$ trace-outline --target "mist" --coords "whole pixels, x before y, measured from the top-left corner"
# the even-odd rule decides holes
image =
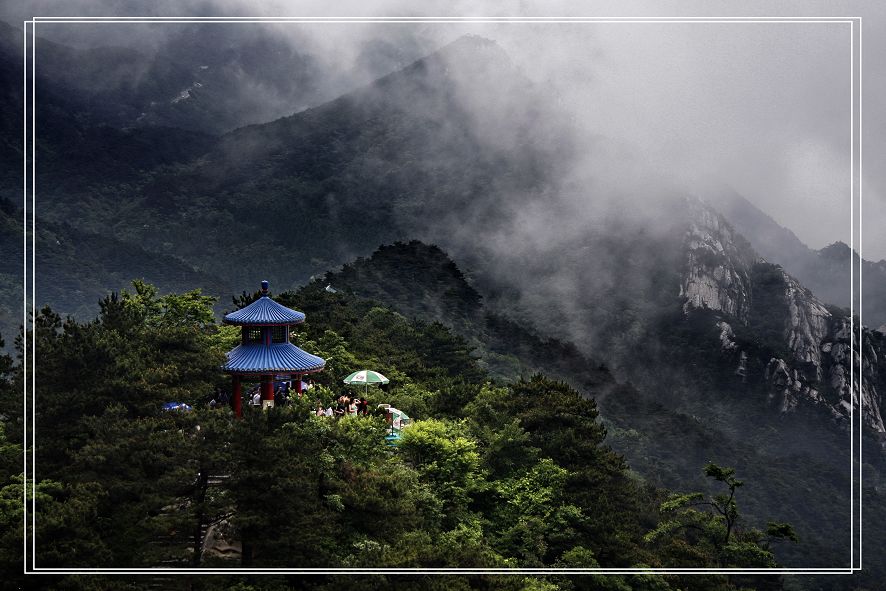
[[[629,305],[618,296],[651,294],[665,281],[654,270],[675,265],[673,239],[685,230],[685,199],[715,199],[732,188],[816,250],[838,240],[850,244],[850,49],[846,25],[803,23],[38,23],[38,35],[88,52],[128,47],[148,57],[143,67],[116,74],[102,71],[101,89],[152,84],[157,63],[174,65],[184,73],[159,92],[156,111],[147,113],[146,122],[176,126],[189,121],[175,110],[198,99],[215,103],[218,114],[208,132],[225,133],[320,106],[469,36],[491,41],[475,64],[473,54],[452,56],[445,72],[454,96],[450,102],[423,97],[419,108],[443,130],[433,149],[434,166],[457,171],[463,158],[461,137],[447,137],[449,123],[463,120],[472,140],[494,159],[496,153],[522,166],[491,180],[486,194],[472,195],[466,203],[440,204],[432,216],[420,206],[401,199],[395,216],[399,226],[440,245],[469,267],[482,268],[490,291],[506,290],[509,283],[522,286],[500,300],[517,299],[515,309],[532,310],[559,302],[544,324],[570,328],[562,335],[590,350],[614,345],[600,340],[600,318],[620,314]],[[865,167],[864,254],[869,260],[886,257],[884,234],[875,230],[886,220],[885,183],[876,167]],[[281,3],[207,2],[192,14],[267,15],[293,14]],[[85,3],[62,14],[182,14],[172,3],[152,5],[150,13],[128,4]],[[396,15],[410,13],[403,2],[335,7],[335,15]],[[271,147],[229,140],[231,166],[259,162]],[[609,306],[579,322],[585,300],[606,301]],[[33,3],[34,14],[60,13],[57,3]],[[330,14],[320,4],[299,6],[299,15]],[[875,157],[880,140],[866,134],[866,160]],[[180,101],[198,75],[203,86]],[[338,254],[342,260],[367,253],[347,249]],[[878,89],[876,62],[867,88]],[[456,14],[495,14],[480,7]],[[15,21],[12,7],[1,18]],[[225,90],[212,95],[213,83]]]
[[[223,37],[247,43],[252,35],[287,41],[296,52],[316,60],[317,87],[293,103],[291,90],[257,87],[249,103],[250,123],[273,119],[323,102],[403,66],[468,32],[494,39],[530,79],[549,90],[550,99],[574,118],[576,133],[603,135],[627,143],[649,169],[683,184],[689,190],[718,183],[735,189],[814,249],[839,240],[850,244],[849,181],[849,26],[837,24],[677,23],[595,23],[565,24],[435,23],[309,24],[279,23],[270,25],[223,24]],[[36,1],[0,9],[0,18],[14,24],[33,15],[287,15],[376,16],[416,14],[415,8],[404,2],[339,3],[333,7],[320,3],[299,3],[297,14],[287,2],[206,2],[183,9],[177,2],[160,2],[142,6],[131,3]],[[864,15],[865,39],[865,162],[883,161],[886,151],[883,136],[869,131],[883,128],[883,113],[873,107],[886,99],[882,62],[876,56],[886,54],[883,6],[853,2],[839,5],[824,2],[796,4],[743,4],[741,15]],[[38,24],[39,35],[78,47],[129,46],[147,53],[167,50],[192,24]],[[510,16],[564,15],[723,16],[737,13],[728,3],[633,3],[629,14],[614,3],[580,11],[565,4],[523,8]],[[864,170],[864,256],[871,261],[886,257],[886,240],[880,228],[886,227],[886,174],[869,164]],[[496,6],[461,2],[454,5],[425,5],[428,15],[493,16],[504,14]]]

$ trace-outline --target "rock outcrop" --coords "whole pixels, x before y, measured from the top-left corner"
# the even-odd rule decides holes
[[[785,284],[784,300],[787,305],[788,313],[785,329],[787,345],[793,354],[795,361],[814,364],[818,368],[821,364],[821,354],[820,347],[828,332],[832,319],[832,315],[814,295],[782,270]]]
[[[825,376],[825,381],[836,395],[833,400],[842,408],[844,417],[849,415],[850,403],[856,408],[861,405],[863,423],[877,432],[886,433],[886,428],[881,410],[882,406],[880,375],[883,371],[881,366],[886,348],[883,344],[884,340],[868,329],[863,329],[860,348],[858,344],[858,326],[851,326],[848,318],[841,318],[833,321],[826,339],[821,345],[822,365]]]
[[[882,412],[886,356],[886,339],[881,332],[862,329],[860,345],[858,325],[853,336],[850,319],[823,304],[816,296],[780,267],[759,259],[743,238],[720,216],[703,203],[689,200],[691,222],[685,236],[686,265],[680,287],[684,313],[699,310],[714,310],[719,317],[717,324],[720,352],[736,362],[735,377],[746,383],[750,366],[765,368],[760,377],[765,385],[769,400],[782,412],[791,412],[806,403],[825,406],[835,419],[842,422],[859,412],[864,425],[881,434],[886,434]],[[745,342],[736,338],[734,326],[746,326],[759,342]],[[758,363],[749,365],[750,355],[756,355]]]
[[[686,236],[686,264],[680,288],[680,296],[685,298],[684,311],[694,308],[703,308],[722,311],[738,319],[742,322],[748,322],[750,283],[747,258],[749,248],[726,221],[712,209],[700,201],[691,199],[686,201],[690,214],[690,226]]]

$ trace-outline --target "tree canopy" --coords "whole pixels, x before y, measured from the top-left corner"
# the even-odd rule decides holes
[[[623,458],[608,447],[595,402],[564,383],[538,374],[507,383],[491,380],[466,342],[441,324],[410,320],[384,307],[347,295],[311,291],[313,309],[295,337],[301,347],[327,359],[326,371],[316,375],[315,388],[270,411],[248,409],[241,421],[227,408],[210,408],[207,402],[214,389],[228,387],[219,369],[225,351],[236,343],[237,333],[215,324],[211,299],[196,291],[160,296],[153,286],[137,281],[130,290],[103,299],[97,319],[86,323],[64,320],[47,307],[34,320],[38,355],[36,389],[38,443],[35,470],[37,565],[66,567],[81,566],[424,567],[548,567],[773,566],[772,542],[796,538],[790,525],[772,522],[765,530],[742,526],[736,496],[741,485],[733,470],[710,463],[703,470],[726,490],[709,498],[699,493],[676,495],[644,483],[631,474]],[[529,578],[517,574],[433,579],[396,577],[397,588],[572,589],[732,589],[735,582],[722,574],[697,577],[610,576]],[[0,433],[0,506],[5,550],[0,559],[10,572],[21,560],[22,436],[14,408],[14,385],[22,379],[22,367],[6,357],[0,363],[5,428]],[[341,376],[368,366],[391,377],[391,385],[368,391],[372,403],[389,402],[415,419],[394,448],[385,443],[385,419],[376,415],[334,418],[315,416],[316,402],[326,405],[342,391]],[[263,588],[385,588],[393,577],[287,577],[262,580]],[[67,588],[116,588],[121,579],[66,579]],[[235,588],[233,579],[195,579],[194,588]],[[192,413],[161,410],[168,400],[193,404]],[[296,306],[305,292],[282,294],[279,300]],[[770,586],[752,578],[741,585]],[[150,583],[128,581],[138,589]]]

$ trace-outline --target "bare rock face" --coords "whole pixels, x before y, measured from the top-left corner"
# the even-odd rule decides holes
[[[723,321],[718,321],[717,326],[720,330],[720,335],[719,335],[721,346],[721,350],[726,351],[736,350],[737,346],[735,342],[735,336],[731,325]]]
[[[884,351],[882,344],[883,340],[867,329],[862,330],[861,346],[858,346],[858,327],[852,327],[848,318],[842,318],[834,321],[831,326],[826,340],[821,347],[823,368],[826,373],[826,382],[837,396],[839,406],[838,411],[845,417],[849,417],[851,410],[857,412],[860,405],[863,424],[880,433],[886,433],[886,428],[881,410],[883,402],[878,388]]]
[[[735,340],[735,335],[731,325],[726,322],[721,320],[716,324],[720,331],[719,335],[721,352],[738,352],[738,364],[734,372],[735,375],[740,377],[743,383],[746,382],[748,356],[746,352],[740,349]]]
[[[782,358],[772,358],[767,365],[764,377],[770,387],[769,400],[778,404],[781,412],[789,412],[794,410],[805,400],[820,404],[824,403],[824,400],[816,388],[809,385],[800,371],[789,366]]]
[[[821,362],[821,352],[820,347],[827,334],[832,315],[818,299],[808,290],[802,286],[792,277],[783,272],[785,280],[785,300],[788,310],[788,316],[786,324],[786,332],[787,346],[793,352],[795,361],[811,363],[820,368]]]
[[[854,412],[856,417],[860,411],[863,423],[878,433],[886,433],[886,428],[881,411],[882,401],[878,391],[879,365],[882,354],[878,354],[875,336],[870,330],[864,328],[861,347],[858,342],[858,326],[853,336],[850,318],[833,316],[817,298],[790,276],[785,273],[785,299],[788,311],[785,330],[786,345],[792,353],[791,362],[802,369],[796,372],[802,388],[808,388],[815,403],[827,403],[818,393],[817,388],[830,388],[829,402],[835,414],[847,420]]]
[[[886,434],[883,416],[881,392],[886,374],[883,365],[886,361],[886,327],[877,331],[864,329],[860,344],[857,325],[853,336],[849,318],[836,316],[809,290],[778,266],[759,260],[748,244],[718,214],[703,203],[689,200],[690,222],[685,238],[686,264],[680,287],[684,313],[694,310],[719,311],[717,324],[720,353],[737,361],[735,377],[747,383],[749,366],[765,367],[762,377],[770,401],[782,412],[787,413],[806,403],[825,406],[835,419],[842,422],[860,416],[865,425],[876,432]],[[767,356],[750,365],[748,344],[736,338],[734,326],[744,326],[753,331],[776,329],[774,342],[767,343],[768,348],[781,352],[776,356]]]
[[[234,537],[231,525],[228,521],[223,521],[212,525],[207,529],[202,549],[204,557],[221,558],[235,560],[239,561],[242,553],[242,543]]]
[[[685,238],[686,250],[686,264],[680,288],[680,296],[685,298],[684,313],[691,308],[703,308],[722,311],[746,324],[749,310],[750,283],[748,259],[744,242],[724,219],[712,209],[700,201],[691,199],[687,201],[691,221]]]
[[[844,421],[860,416],[865,425],[879,433],[886,433],[886,428],[881,411],[882,401],[878,388],[882,351],[878,352],[873,333],[865,328],[860,348],[858,344],[858,326],[853,336],[849,318],[835,316],[812,294],[791,277],[785,274],[784,300],[787,312],[784,330],[784,343],[791,356],[786,360],[771,360],[767,367],[765,378],[770,388],[770,396],[780,396],[782,412],[792,411],[803,398],[812,403],[827,405],[836,419]]]

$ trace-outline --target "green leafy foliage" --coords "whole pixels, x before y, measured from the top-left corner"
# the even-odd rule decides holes
[[[663,493],[631,478],[624,459],[607,447],[596,404],[566,384],[537,374],[505,385],[488,380],[465,340],[439,325],[416,321],[352,296],[327,295],[331,312],[314,316],[295,337],[301,345],[328,358],[311,394],[269,411],[247,409],[240,421],[226,408],[210,410],[204,397],[218,381],[219,354],[237,342],[237,332],[213,324],[210,299],[195,292],[160,297],[151,285],[135,281],[134,290],[104,299],[97,320],[81,324],[44,309],[34,321],[41,358],[38,394],[40,436],[37,537],[48,542],[39,559],[43,564],[164,565],[351,567],[582,567],[684,564],[773,564],[769,543],[796,537],[789,525],[772,522],[766,534],[750,529],[722,536],[738,513],[732,496],[714,496],[710,502],[723,513],[712,517],[694,507],[702,493],[679,496],[659,503]],[[388,427],[380,416],[332,418],[314,416],[317,398],[326,406],[341,389],[336,380],[362,366],[380,370],[393,379],[389,387],[368,391],[374,401],[393,403],[415,419],[394,449],[384,442]],[[659,578],[594,576],[539,579],[469,577],[451,585],[497,589],[668,589],[668,582]],[[0,448],[4,478],[2,520],[11,526],[18,517],[14,502],[24,492],[13,459],[23,448],[4,439]],[[705,472],[733,492],[741,485],[730,470],[709,464]],[[237,550],[225,555],[203,544],[209,526]],[[193,402],[197,410],[184,413],[159,410],[169,399]],[[314,284],[280,298],[299,301],[316,295]],[[341,579],[311,581],[314,588],[341,588]],[[384,584],[381,578],[346,583],[358,588]],[[7,535],[13,543],[23,533],[12,526]],[[690,524],[704,528],[704,535],[688,532]],[[7,564],[21,559],[14,553],[2,557]]]
[[[714,563],[724,568],[772,568],[777,565],[769,544],[774,541],[787,540],[796,542],[798,538],[789,524],[770,522],[765,533],[754,527],[741,527],[736,492],[744,483],[735,477],[735,469],[708,462],[703,469],[704,474],[722,485],[726,490],[709,496],[700,493],[672,494],[659,507],[664,518],[655,528],[644,536],[645,542],[657,545],[669,560],[685,566]],[[728,585],[728,580],[721,577],[710,582],[722,587]],[[693,584],[688,580],[684,584]]]

